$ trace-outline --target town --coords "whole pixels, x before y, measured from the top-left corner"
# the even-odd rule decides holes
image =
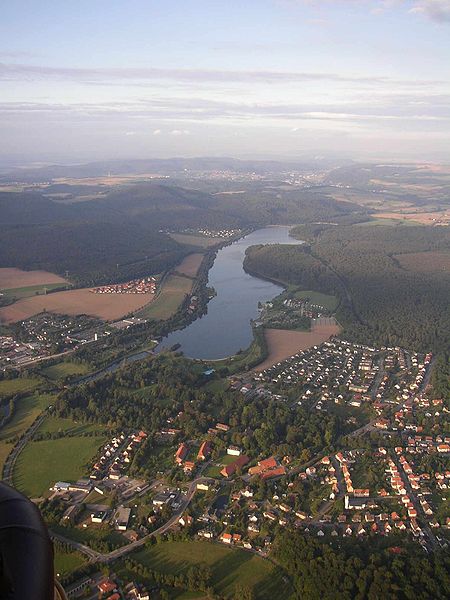
[[[338,411],[346,416],[348,431],[334,452],[300,456],[282,454],[256,455],[246,452],[236,441],[243,433],[238,423],[210,422],[202,438],[194,439],[183,431],[183,413],[174,414],[167,419],[167,426],[151,436],[141,429],[116,433],[99,451],[81,481],[55,481],[46,501],[55,538],[100,562],[126,556],[152,537],[178,534],[240,548],[267,557],[279,531],[292,528],[319,539],[381,537],[405,535],[427,553],[447,545],[450,523],[448,512],[450,437],[441,427],[442,400],[432,396],[429,383],[433,356],[409,352],[400,348],[375,348],[334,338],[320,345],[301,352],[262,372],[229,377],[230,389],[250,403],[252,398],[265,398],[313,412],[331,413]],[[136,477],[136,457],[143,457],[152,448],[157,448],[159,456],[164,456],[152,478]],[[114,543],[105,547],[94,542],[99,531],[115,532]],[[80,530],[88,533],[84,544],[76,543]]]
[[[94,287],[90,291],[95,294],[153,294],[156,292],[157,282],[155,277],[144,277],[146,278],[132,280],[127,282]]]

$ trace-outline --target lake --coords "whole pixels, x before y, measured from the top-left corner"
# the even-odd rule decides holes
[[[215,289],[217,295],[208,303],[207,313],[182,330],[175,331],[164,338],[157,349],[170,348],[176,344],[180,345],[180,349],[187,357],[202,359],[218,359],[233,355],[249,346],[253,338],[250,320],[258,318],[258,302],[265,302],[272,299],[282,291],[283,287],[250,275],[244,271],[243,264],[246,248],[258,244],[298,244],[303,243],[289,236],[289,231],[293,226],[275,226],[257,230],[218,251],[214,264],[209,272],[208,285]]]

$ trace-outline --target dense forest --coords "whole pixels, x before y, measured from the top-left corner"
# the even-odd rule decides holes
[[[3,226],[0,235],[0,267],[15,266],[28,270],[43,269],[63,274],[67,271],[72,281],[78,285],[119,281],[163,271],[175,265],[190,250],[171,239],[167,232],[207,227],[213,230],[242,228],[246,229],[271,224],[309,222],[317,220],[358,218],[362,209],[350,203],[339,203],[323,194],[306,191],[287,192],[279,194],[248,193],[226,196],[154,183],[143,183],[109,188],[100,185],[96,194],[90,189],[93,199],[69,203],[58,202],[42,193],[32,192],[10,193],[0,191],[0,208]],[[65,185],[62,193],[70,193],[71,186]]]
[[[344,600],[438,600],[448,598],[450,587],[450,562],[448,556],[438,553],[426,557],[420,549],[412,547],[407,548],[395,546],[385,549],[372,547],[372,542],[351,540],[347,544],[340,544],[340,548],[334,548],[313,539],[299,532],[290,532],[282,533],[276,540],[275,553],[281,564],[292,577],[296,590],[296,598],[307,598],[311,600],[333,600],[337,598]]]
[[[435,251],[450,252],[450,233],[447,228],[433,228],[422,226],[375,226],[369,225],[342,225],[338,226],[322,225],[302,226],[294,229],[293,234],[309,241],[310,247],[277,246],[249,249],[245,263],[248,270],[262,275],[325,292],[339,293],[342,301],[337,317],[344,326],[346,339],[363,342],[370,341],[373,345],[403,346],[413,350],[443,352],[448,348],[450,336],[450,276],[448,272],[429,270],[412,270],[402,267],[397,257],[403,254]]]

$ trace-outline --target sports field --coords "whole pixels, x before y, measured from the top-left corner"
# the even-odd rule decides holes
[[[175,275],[170,275],[164,282],[159,294],[155,300],[134,314],[139,317],[144,318],[163,320],[170,318],[176,312],[183,301],[186,295],[190,293],[192,288],[192,280],[188,278]]]
[[[189,541],[187,542],[164,542],[138,552],[132,555],[134,559],[154,570],[169,574],[174,574],[186,572],[190,566],[202,564],[210,566],[212,573],[212,583],[219,595],[228,598],[234,598],[236,584],[253,589],[255,598],[259,600],[271,600],[275,598],[290,598],[290,591],[283,579],[282,572],[270,562],[250,553],[240,549],[230,549],[220,544],[200,541]]]
[[[13,474],[13,485],[28,496],[33,498],[47,495],[50,486],[58,480],[69,481],[75,481],[86,475],[86,468],[102,444],[106,441],[106,437],[66,437],[50,440],[29,442],[19,456]]]

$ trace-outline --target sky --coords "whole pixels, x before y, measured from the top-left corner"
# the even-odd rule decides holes
[[[231,156],[249,158],[349,157],[354,159],[441,160],[450,159],[450,0],[75,0],[2,0],[0,23],[0,160],[78,162],[104,159],[185,156]]]

